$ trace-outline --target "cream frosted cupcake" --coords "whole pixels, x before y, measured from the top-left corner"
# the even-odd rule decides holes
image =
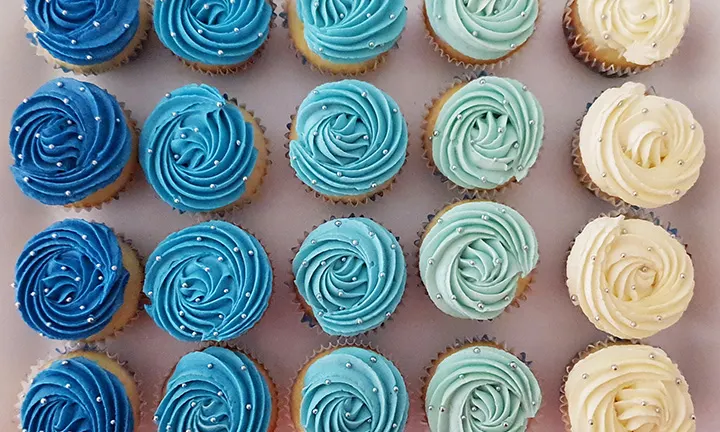
[[[612,341],[591,345],[574,359],[570,365],[561,390],[561,408],[567,432],[615,432],[638,431],[678,432],[694,432],[696,428],[694,409],[688,386],[679,369],[662,349],[650,346],[616,342]]]
[[[456,318],[486,320],[497,318],[510,306],[519,306],[519,302],[525,299],[532,281],[532,274],[539,261],[539,247],[534,231],[528,222],[515,210],[502,204],[486,201],[461,201],[445,207],[430,222],[421,237],[419,258],[420,276],[430,298],[441,311]]]
[[[706,152],[703,129],[686,106],[679,102],[647,93],[647,88],[642,84],[629,82],[620,87],[608,89],[590,105],[573,143],[574,168],[581,182],[595,194],[615,205],[629,204],[633,206],[652,209],[673,203],[687,193],[698,180]]]
[[[692,260],[682,244],[666,229],[650,221],[630,216],[620,215],[616,217],[602,216],[590,222],[576,238],[567,261],[567,283],[571,299],[598,329],[622,339],[639,339],[649,337],[675,324],[682,316],[692,299],[694,288],[694,272]]]
[[[449,186],[462,192],[485,197],[525,178],[538,159],[544,135],[544,115],[540,103],[524,84],[512,79],[490,76],[482,76],[472,79],[457,80],[454,86],[433,101],[426,116],[423,138],[424,154],[429,166],[447,182]]]
[[[26,27],[31,41],[36,47],[38,55],[43,56],[48,62],[61,69],[84,74],[97,74],[119,66],[133,57],[140,49],[143,42],[147,37],[152,21],[149,3],[145,0],[97,0],[73,1],[25,0]]]
[[[482,68],[500,63],[510,57],[522,48],[534,33],[540,10],[539,0],[464,1],[448,0],[424,0],[423,12],[430,41],[438,52],[449,60],[467,68],[471,67]]]
[[[684,35],[690,16],[691,0],[673,0],[637,2],[606,0],[568,0],[563,19],[563,26],[569,48],[573,55],[591,69],[606,76],[623,76],[643,71],[658,63],[668,59],[678,47]]]

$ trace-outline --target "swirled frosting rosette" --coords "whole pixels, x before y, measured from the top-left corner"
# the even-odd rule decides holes
[[[188,0],[163,0],[155,3],[154,12],[154,25],[161,42],[186,63],[202,71],[219,73],[232,72],[240,69],[255,57],[268,38],[273,14],[273,6],[269,0],[237,0],[220,2]]]
[[[335,202],[360,203],[389,188],[393,180],[405,162],[408,142],[407,124],[395,101],[384,92],[371,84],[355,80],[343,80],[322,85],[313,90],[300,106],[291,126],[289,149],[290,163],[298,178],[309,188],[327,199]]]
[[[489,76],[480,77],[458,83],[432,103],[427,115],[424,137],[425,155],[431,167],[449,181],[451,185],[471,193],[480,194],[501,189],[512,182],[518,182],[524,179],[537,160],[544,136],[544,115],[540,103],[524,84],[512,79]]]
[[[38,53],[60,68],[86,74],[100,73],[126,62],[139,50],[142,43],[146,38],[151,22],[148,3],[143,0],[88,0],[84,1],[68,0],[24,0],[24,7],[29,39],[38,49]]]
[[[405,289],[407,275],[405,258],[398,240],[386,229],[372,220],[360,217],[352,217],[327,221],[311,232],[304,241],[295,255],[292,265],[295,283],[301,304],[307,315],[328,334],[340,336],[354,336],[377,328],[387,320],[399,305]]]
[[[256,238],[234,225],[223,221],[210,221],[189,227],[172,234],[162,241],[148,259],[144,292],[151,301],[145,308],[157,325],[177,339],[184,341],[221,341],[234,339],[246,332],[256,324],[267,309],[272,289],[272,268],[264,248]]]
[[[67,219],[50,226],[29,240],[18,258],[15,269],[15,289],[16,305],[23,319],[32,329],[49,338],[64,340],[101,339],[112,334],[121,328],[136,314],[142,282],[142,272],[135,252],[118,238],[111,229],[102,224],[76,219]]]
[[[521,48],[530,38],[534,32],[539,15],[539,0],[424,0],[423,10],[426,24],[431,40],[445,57],[467,67],[492,65],[509,57]]]
[[[298,431],[311,432],[325,432],[331,430],[345,432],[384,432],[404,430],[409,415],[409,397],[403,378],[394,364],[373,350],[358,346],[349,345],[331,348],[320,352],[301,370],[291,392],[291,416]]]
[[[542,401],[541,389],[537,380],[530,369],[523,353],[518,358],[487,338],[477,341],[469,342],[450,349],[439,357],[428,370],[429,375],[424,390],[424,408],[430,432],[458,432],[493,431],[525,432],[531,419],[537,415]]]
[[[134,432],[139,422],[140,396],[132,375],[119,364],[102,353],[86,351],[75,351],[43,366],[41,370],[31,378],[20,405],[19,419],[22,430],[28,432],[71,431],[104,432]]]
[[[568,44],[573,55],[593,70],[602,74],[612,76],[622,76],[639,72],[669,58],[679,46],[689,22],[691,0],[654,1],[632,0],[568,0],[563,19],[563,25]]]
[[[524,297],[532,278],[531,274],[537,265],[539,258],[538,242],[531,226],[517,211],[504,205],[487,201],[462,201],[445,208],[432,219],[421,239],[419,261],[421,279],[432,301],[442,312],[457,318],[484,320],[496,318],[510,305]]]
[[[561,406],[568,431],[579,432],[627,432],[631,431],[684,432],[694,432],[696,428],[693,404],[687,383],[678,368],[662,349],[645,345],[621,344],[612,342],[590,346],[588,350],[579,354],[568,368],[561,394]]]
[[[574,164],[581,181],[591,190],[603,198],[617,205],[623,202],[643,208],[656,208],[675,202],[685,195],[698,179],[706,153],[703,129],[686,106],[679,102],[646,93],[646,88],[643,84],[628,82],[621,87],[608,89],[591,105],[583,120],[574,147]]]
[[[286,21],[290,31],[290,37],[300,57],[320,71],[341,74],[360,74],[376,68],[399,40],[407,20],[407,11],[405,0],[365,1],[303,0],[289,0],[286,6]]]
[[[211,212],[229,209],[248,201],[257,191],[267,170],[268,153],[262,129],[251,113],[229,101],[214,86],[191,84],[168,93],[150,115],[144,126],[141,137],[140,162],[149,182],[161,199],[181,212]]]
[[[181,432],[192,431],[266,432],[272,429],[277,416],[277,406],[274,400],[274,387],[265,370],[248,356],[243,353],[220,347],[210,347],[186,355],[178,362],[164,388],[164,394],[153,418],[159,431]]]
[[[136,166],[136,140],[134,122],[127,116],[119,102],[110,94],[93,84],[68,78],[50,80],[18,106],[12,117],[9,144],[14,161],[10,169],[16,182],[25,195],[49,205],[70,205],[78,207],[97,206],[115,197],[130,179]]]
[[[600,217],[590,222],[576,238],[567,261],[567,283],[571,299],[599,330],[624,339],[639,339],[649,337],[674,324],[682,317],[692,298],[695,284],[693,262],[683,246],[670,232],[650,221],[621,215],[616,217]]]

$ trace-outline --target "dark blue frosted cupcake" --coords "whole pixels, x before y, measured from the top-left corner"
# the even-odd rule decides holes
[[[106,353],[87,350],[79,350],[68,353],[53,361],[41,366],[39,372],[33,374],[24,386],[24,393],[21,397],[19,414],[20,426],[24,432],[78,431],[95,432],[132,432],[139,430],[142,399],[134,376],[121,364],[111,358]]]
[[[254,237],[233,224],[221,221],[211,221],[192,226],[172,234],[162,241],[148,259],[144,292],[151,301],[145,308],[157,325],[177,339],[184,341],[219,341],[232,340],[245,333],[259,321],[267,308],[272,291],[272,270],[269,258],[259,241]]]
[[[231,73],[245,68],[258,57],[268,38],[272,22],[274,6],[270,0],[233,0],[220,2],[185,0],[164,0],[155,2],[154,13],[155,30],[163,44],[167,47],[188,66],[199,71],[210,73]]]
[[[278,405],[276,388],[266,369],[258,362],[244,353],[226,348],[214,346],[190,353],[181,358],[163,387],[164,394],[154,416],[159,431],[185,432],[190,431],[268,432],[274,431],[277,421]]]
[[[11,170],[16,182],[25,195],[49,205],[61,205],[82,208],[97,207],[114,198],[126,187],[137,167],[137,147],[138,139],[135,123],[117,100],[107,92],[93,84],[67,78],[62,78],[49,81],[18,106],[12,117],[9,144],[14,161]]]
[[[170,93],[158,104],[145,123],[141,137],[140,162],[149,184],[153,187],[160,198],[181,212],[221,212],[240,206],[250,201],[258,192],[267,171],[269,156],[262,128],[252,112],[230,100],[212,86],[192,84],[180,88]]]
[[[97,341],[112,335],[121,330],[137,313],[143,278],[143,271],[135,251],[104,224],[89,222],[79,219],[67,219],[52,225],[29,240],[18,258],[15,270],[15,286],[16,305],[24,321],[34,330],[51,339]]]
[[[82,74],[97,74],[114,68],[128,61],[139,52],[152,24],[152,19],[149,3],[145,0],[85,0],[81,1],[61,0],[25,0],[26,26],[31,43],[37,47],[37,53],[56,67]]]

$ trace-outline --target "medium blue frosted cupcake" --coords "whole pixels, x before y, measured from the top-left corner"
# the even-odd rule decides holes
[[[339,346],[321,351],[308,361],[299,374],[291,390],[290,413],[295,430],[299,432],[326,432],[330,430],[384,432],[401,431],[405,430],[409,412],[409,395],[402,376],[394,364],[374,350],[358,346]]]
[[[322,85],[313,90],[302,103],[290,126],[288,157],[297,177],[313,192],[329,201],[350,204],[364,203],[390,188],[406,159],[408,140],[407,124],[396,102],[386,93],[369,83],[355,80],[343,80]]]
[[[350,1],[338,2],[331,0],[288,0],[285,6],[286,22],[298,56],[321,72],[350,75],[361,74],[374,69],[383,61],[399,39],[407,21],[407,12],[404,0],[364,1]]]
[[[206,85],[190,84],[165,95],[147,119],[141,136],[140,162],[149,183],[162,200],[182,212],[211,212],[228,210],[246,203],[257,193],[267,171],[268,153],[262,127],[252,113],[220,93],[216,88]]]
[[[132,432],[139,430],[140,418],[141,396],[133,375],[125,367],[102,352],[79,350],[68,353],[53,361],[42,366],[39,372],[31,376],[28,382],[24,384],[24,393],[21,397],[19,413],[20,426],[24,432],[77,431],[96,432]]]
[[[210,347],[186,355],[178,362],[164,387],[164,394],[153,418],[159,430],[176,432],[221,430],[231,432],[272,432],[277,422],[278,406],[276,388],[268,373],[262,365],[244,353],[221,347]]]
[[[172,234],[160,243],[150,256],[146,265],[146,277],[144,291],[150,302],[145,308],[157,325],[177,339],[184,341],[222,341],[234,339],[246,332],[258,322],[267,308],[272,290],[272,270],[270,260],[263,247],[257,239],[233,224],[221,221],[210,221],[189,227]]]
[[[97,74],[119,66],[128,61],[139,52],[152,24],[150,6],[146,0],[87,0],[83,1],[57,0],[25,0],[26,28],[28,32],[28,38],[37,48],[37,54],[44,57],[49,63],[64,70],[85,74]]]
[[[398,240],[386,229],[372,220],[360,217],[334,219],[324,223],[310,233],[296,252],[292,265],[298,301],[312,327],[317,323],[326,333],[336,336],[355,336],[377,328],[390,318],[400,303],[405,290],[407,272],[405,259]]]
[[[18,258],[15,269],[15,304],[25,322],[34,330],[51,339],[96,341],[112,335],[122,329],[137,313],[143,278],[142,268],[134,250],[105,225],[78,219],[67,219],[52,225],[29,240]]]
[[[154,25],[161,42],[187,65],[196,70],[211,73],[230,73],[243,69],[258,57],[268,37],[272,22],[274,5],[268,0],[234,0],[221,2],[185,0],[164,0],[155,2],[154,13]]]
[[[126,187],[137,167],[137,147],[138,139],[135,123],[117,100],[107,92],[93,84],[67,78],[50,80],[18,106],[12,117],[9,144],[14,161],[10,169],[16,182],[24,194],[45,204],[69,206],[83,208],[96,207],[116,197]]]

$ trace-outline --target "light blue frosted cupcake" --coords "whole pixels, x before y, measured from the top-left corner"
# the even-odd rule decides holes
[[[396,102],[386,93],[369,83],[356,80],[343,80],[322,85],[313,90],[302,103],[290,126],[288,157],[297,177],[313,192],[326,200],[337,203],[356,204],[363,203],[389,190],[406,159],[408,140],[407,124]]]
[[[155,2],[154,17],[154,25],[161,42],[187,65],[194,69],[209,73],[231,73],[245,68],[259,56],[264,45],[268,38],[274,14],[274,4],[269,0],[233,0],[225,1],[163,0]]]
[[[288,0],[285,6],[284,17],[298,56],[306,63],[310,64],[319,71],[335,74],[352,75],[361,74],[374,69],[381,63],[400,38],[407,20],[407,12],[404,0],[361,1],[307,0]]]
[[[464,67],[482,68],[500,63],[515,54],[530,38],[534,32],[539,15],[539,0],[504,0],[490,1],[424,0],[424,9],[425,23],[433,46],[443,57]]]
[[[395,311],[399,305],[405,290],[407,271],[405,258],[398,240],[386,229],[370,219],[359,217],[333,219],[324,223],[310,233],[297,251],[292,264],[298,301],[305,314],[304,318],[311,326],[318,325],[328,334],[338,336],[355,336],[380,327]]]
[[[309,360],[300,372],[291,390],[290,401],[290,413],[295,430],[299,432],[326,432],[330,430],[347,431],[400,432],[405,430],[409,412],[409,396],[403,377],[393,363],[374,350],[363,346],[349,344],[327,348],[322,350]]]

